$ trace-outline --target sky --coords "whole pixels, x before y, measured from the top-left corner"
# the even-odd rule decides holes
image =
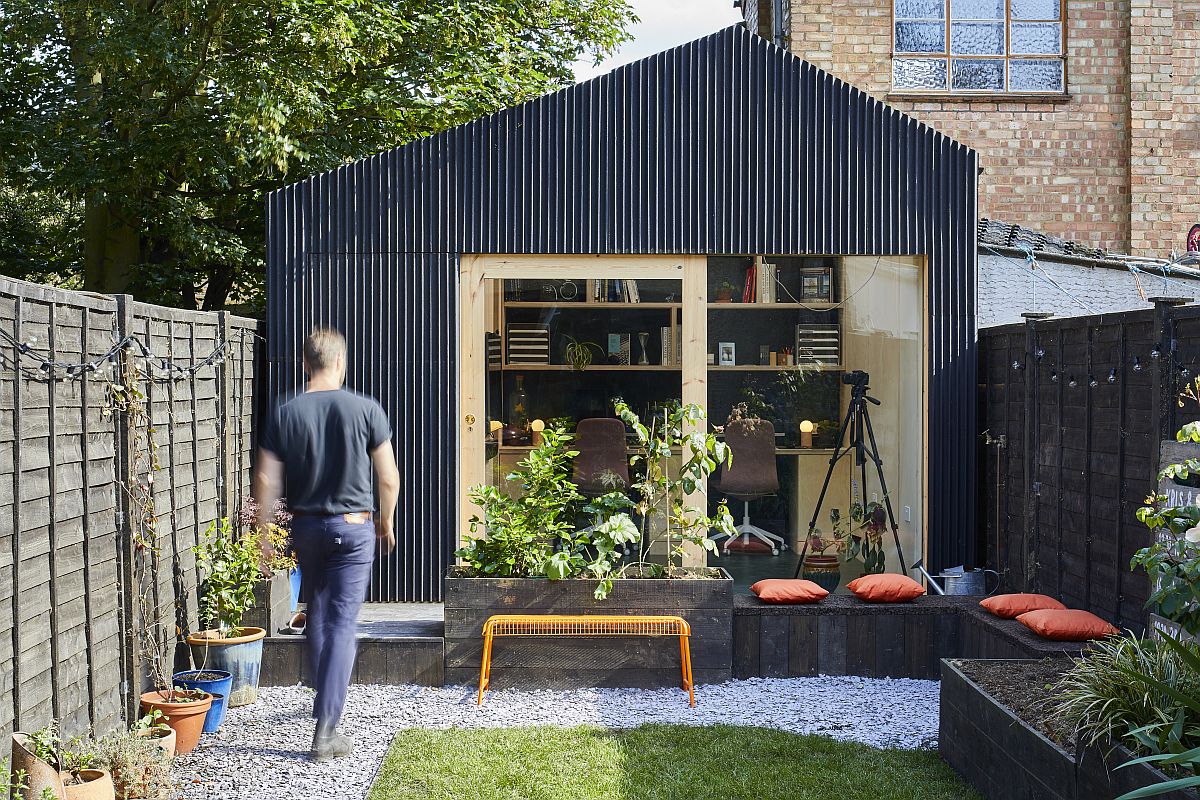
[[[593,65],[589,60],[575,64],[575,74],[578,82],[609,72],[619,66],[703,36],[742,21],[741,10],[733,7],[733,0],[629,0],[640,20],[631,30],[632,40],[624,44],[621,49],[598,65]]]

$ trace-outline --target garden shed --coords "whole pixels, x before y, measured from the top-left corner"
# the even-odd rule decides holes
[[[609,417],[611,398],[618,395],[647,415],[669,400],[701,403],[717,425],[740,413],[756,413],[773,423],[779,485],[745,509],[784,544],[796,548],[815,508],[850,391],[842,376],[863,369],[881,405],[870,408],[907,563],[921,557],[934,569],[976,560],[976,153],[737,25],[574,86],[273,192],[268,201],[268,343],[273,391],[284,395],[301,385],[300,344],[313,325],[333,325],[347,334],[350,386],[380,399],[393,423],[403,483],[397,521],[398,551],[377,565],[373,600],[441,600],[442,578],[469,515],[468,485],[500,481],[537,438],[537,424]],[[880,488],[844,461],[833,471],[827,507],[878,498]],[[769,552],[745,568],[747,577],[790,571]]]

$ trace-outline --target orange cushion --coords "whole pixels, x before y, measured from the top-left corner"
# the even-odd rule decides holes
[[[987,611],[1000,618],[1011,619],[1030,611],[1045,609],[1053,609],[1062,610],[1068,608],[1058,600],[1043,594],[1026,593],[1002,594],[986,598],[979,603]]]
[[[1017,620],[1043,638],[1059,641],[1084,641],[1101,638],[1121,633],[1118,629],[1106,621],[1088,611],[1071,609],[1040,609],[1018,615]]]
[[[753,584],[750,588],[763,602],[779,604],[805,604],[818,602],[830,593],[814,582],[809,580],[797,579],[764,579]]]
[[[904,575],[886,573],[865,575],[850,582],[846,587],[864,601],[881,603],[909,601],[925,593],[925,589],[916,581]]]

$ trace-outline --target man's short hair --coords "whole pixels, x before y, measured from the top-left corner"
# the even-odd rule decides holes
[[[306,339],[303,346],[303,356],[306,366],[312,371],[320,371],[334,367],[339,356],[344,357],[347,351],[345,337],[337,330],[325,327],[320,327],[313,330]]]

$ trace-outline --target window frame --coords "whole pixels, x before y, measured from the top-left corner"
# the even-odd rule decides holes
[[[898,20],[896,14],[897,0],[893,0],[891,19],[891,56],[889,60],[889,97],[946,98],[972,99],[1014,97],[1059,100],[1068,98],[1069,77],[1067,55],[1067,0],[1058,0],[1059,20],[1025,19],[1016,20],[1016,24],[1060,23],[1059,53],[1027,53],[1015,54],[1011,52],[1011,33],[1014,22],[1012,15],[1012,0],[1004,0],[1004,19],[985,20],[969,19],[955,20],[951,13],[951,0],[943,0],[944,15],[942,19],[917,18]],[[952,28],[953,22],[982,23],[1000,23],[1003,27],[1003,54],[957,54],[953,53]],[[1009,88],[1011,62],[1030,60],[1058,60],[1062,66],[1062,90],[1015,90]],[[896,58],[942,60],[946,62],[946,88],[899,88],[895,86],[895,62]],[[959,89],[953,87],[953,63],[954,59],[969,60],[1002,61],[1004,87],[1000,89]],[[932,52],[898,51],[896,35],[898,21],[927,23],[942,22],[944,27],[944,50]]]

